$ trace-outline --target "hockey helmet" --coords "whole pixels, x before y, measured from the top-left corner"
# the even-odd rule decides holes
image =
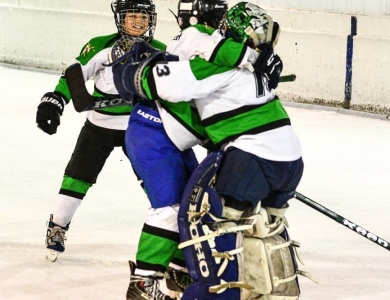
[[[228,9],[228,5],[226,0],[179,0],[178,7],[177,21],[181,29],[184,29],[192,25],[200,24],[204,24],[216,29],[220,28],[222,20],[226,14]]]
[[[152,0],[114,0],[111,4],[111,8],[114,14],[115,23],[118,29],[118,32],[123,35],[128,34],[125,29],[124,21],[127,13],[143,13],[149,15],[149,20],[148,27],[144,34],[138,36],[148,42],[152,40],[153,38],[157,20],[157,14],[155,11],[155,6]]]
[[[245,42],[249,41],[253,43],[256,48],[259,44],[267,43],[271,44],[274,46],[277,44],[280,32],[280,26],[264,9],[254,4],[247,2],[240,2],[228,10],[226,20],[229,30],[230,35],[236,42]]]

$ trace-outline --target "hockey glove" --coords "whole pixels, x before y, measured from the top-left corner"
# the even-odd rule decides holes
[[[262,44],[257,47],[261,50],[261,52],[257,60],[253,66],[256,73],[260,73],[267,77],[269,89],[274,89],[278,86],[280,75],[283,69],[283,64],[281,58],[274,51],[272,45],[268,44]]]
[[[142,40],[136,40],[132,45],[130,49],[121,57],[117,61],[113,61],[112,66],[115,86],[122,98],[129,98],[129,94],[133,94],[136,98],[149,99],[144,90],[142,84],[142,79],[146,76],[144,72],[151,69],[158,61],[178,60],[176,56],[173,56],[151,47],[149,44]]]
[[[38,127],[46,133],[50,135],[57,133],[57,128],[60,124],[60,116],[62,115],[66,102],[61,94],[57,92],[47,92],[42,98],[40,103],[37,108],[36,121]]]

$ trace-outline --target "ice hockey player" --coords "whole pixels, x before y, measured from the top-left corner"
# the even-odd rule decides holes
[[[124,151],[124,136],[132,106],[121,106],[120,107],[108,108],[89,112],[85,123],[80,132],[74,151],[66,168],[60,190],[48,224],[46,240],[47,253],[46,257],[51,261],[56,261],[58,254],[65,251],[66,232],[75,213],[91,186],[95,183],[106,161],[114,147],[122,147]],[[155,6],[151,0],[114,0],[111,5],[118,32],[109,35],[96,37],[90,40],[82,49],[79,56],[69,62],[69,66],[76,63],[81,65],[85,80],[94,79],[94,96],[100,96],[115,95],[119,96],[113,82],[112,68],[104,65],[108,63],[108,54],[109,50],[116,40],[125,35],[140,38],[154,47],[164,50],[166,45],[154,39],[154,33],[156,25],[156,17]],[[39,128],[49,135],[55,134],[60,123],[60,118],[66,105],[71,99],[66,79],[62,76],[53,92],[46,93],[42,98],[37,110],[36,121]]]
[[[137,66],[133,64],[122,73],[129,78],[125,88],[144,98],[168,100],[172,102],[189,101],[193,99],[207,133],[213,143],[225,151],[212,153],[197,169],[191,178],[182,199],[179,215],[179,229],[188,269],[195,282],[186,289],[182,299],[287,299],[298,299],[300,293],[297,278],[298,271],[293,248],[297,244],[289,239],[284,222],[284,214],[303,173],[303,165],[299,140],[293,130],[288,116],[277,96],[273,92],[274,83],[270,84],[270,77],[260,72],[252,73],[244,69],[217,67],[202,59],[201,55],[189,61],[172,62],[164,61],[151,68],[158,58],[150,58]],[[231,8],[227,18],[232,36],[260,49],[269,49],[269,45],[276,44],[279,33],[279,26],[264,10],[253,4],[243,2]]]
[[[142,278],[150,277],[157,279],[166,269],[179,242],[177,219],[178,205],[186,182],[197,164],[192,157],[194,152],[189,148],[205,140],[203,127],[199,124],[199,115],[193,114],[194,108],[184,102],[173,105],[166,101],[162,100],[157,102],[141,101],[136,104],[126,134],[126,146],[128,154],[133,166],[144,182],[147,193],[152,206],[142,232],[136,257],[137,265],[130,260],[131,278],[127,294],[127,299],[142,299]],[[203,47],[201,51],[210,55],[224,38],[218,31],[212,36],[213,27],[219,26],[220,19],[227,13],[227,3],[221,0],[193,4],[201,10],[202,21],[213,26],[202,25],[189,35],[180,33],[180,41],[176,38],[169,44],[168,49],[171,53],[187,59],[194,55]],[[232,68],[236,63],[243,66],[245,61],[251,58],[255,63],[258,53],[241,44],[230,40],[218,52],[223,58],[219,56],[215,63],[230,65]],[[122,82],[121,76],[115,76],[119,69],[125,64],[124,60],[128,59],[130,55],[125,55],[113,64],[114,80],[121,95],[129,95],[121,86]],[[128,42],[124,40],[114,45],[111,58],[120,53],[124,53],[126,49],[120,50],[121,46],[127,48]],[[177,285],[179,277],[186,278],[182,273],[170,268],[168,273]],[[158,184],[157,178],[164,178],[164,186]],[[179,16],[181,15],[183,2],[179,2]],[[147,51],[137,49],[136,56]],[[150,243],[159,247],[149,248]],[[179,46],[183,41],[185,46]],[[149,56],[154,49],[150,49]],[[177,237],[175,242],[175,232]]]

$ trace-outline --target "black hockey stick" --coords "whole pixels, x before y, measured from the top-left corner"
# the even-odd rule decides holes
[[[296,80],[296,76],[295,74],[292,74],[288,75],[280,76],[279,82],[292,82]]]
[[[371,241],[380,246],[390,251],[390,243],[383,239],[370,232],[362,227],[354,223],[332,211],[318,203],[303,195],[295,191],[294,197],[298,200],[320,212],[336,221],[337,222],[345,226],[355,232]]]
[[[81,68],[80,64],[76,63],[68,67],[65,71],[65,75],[72,99],[73,104],[76,111],[81,112],[99,109],[108,107],[112,107],[124,105],[129,105],[121,98],[116,96],[108,97],[100,97],[92,96],[88,91],[86,87]],[[297,78],[295,74],[280,76],[280,82],[288,82],[293,81]]]
[[[118,96],[114,95],[110,97],[100,97],[92,96],[88,91],[86,87],[81,68],[80,64],[76,63],[68,67],[65,71],[65,76],[73,102],[74,107],[77,112],[80,112],[98,109],[123,105],[127,105],[126,104],[123,99]]]

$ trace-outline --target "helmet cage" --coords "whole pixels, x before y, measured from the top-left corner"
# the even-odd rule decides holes
[[[153,39],[157,21],[157,14],[155,11],[155,6],[151,0],[118,0],[112,2],[111,7],[114,14],[115,24],[118,30],[121,35],[126,35],[133,36],[126,32],[125,23],[125,18],[128,13],[135,14],[140,13],[147,14],[149,19],[148,26],[144,34],[136,37],[141,38],[148,42]]]
[[[265,10],[258,6],[251,3],[241,2],[228,10],[226,21],[229,28],[231,37],[238,42],[244,42],[251,41],[255,46],[265,43],[269,43],[275,45],[277,44],[280,32],[279,24],[273,20],[273,19]]]

